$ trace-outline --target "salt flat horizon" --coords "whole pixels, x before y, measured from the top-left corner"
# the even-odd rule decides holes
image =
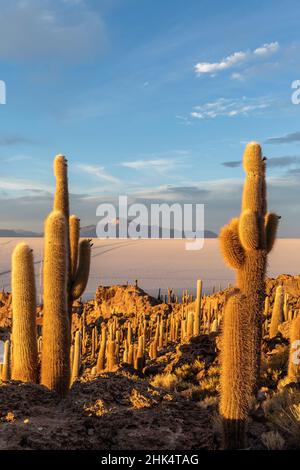
[[[227,287],[228,283],[233,283],[235,278],[234,272],[226,266],[220,253],[218,239],[206,239],[203,248],[198,251],[186,251],[185,246],[186,240],[176,239],[167,240],[93,239],[92,259],[90,277],[84,298],[92,298],[98,285],[132,284],[137,280],[140,287],[150,294],[156,296],[159,288],[165,291],[169,287],[173,288],[177,294],[181,294],[182,289],[188,289],[194,293],[197,279],[202,278],[205,292],[211,292],[214,285],[216,289]],[[41,289],[41,263],[43,256],[43,238],[4,238],[0,239],[0,287],[10,291],[11,261],[11,253],[18,242],[23,241],[33,248],[34,254],[36,280],[38,294]],[[268,277],[275,277],[280,274],[290,274],[295,275],[300,273],[300,239],[283,239],[276,240],[275,246],[269,257],[267,272]]]

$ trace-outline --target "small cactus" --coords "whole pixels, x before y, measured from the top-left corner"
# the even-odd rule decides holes
[[[115,340],[113,340],[109,339],[107,345],[107,371],[112,372],[116,370],[118,364],[116,354],[116,345]]]
[[[102,327],[101,332],[100,346],[98,355],[97,366],[97,372],[100,373],[104,371],[105,369],[106,346],[107,340],[107,331],[105,326],[103,323]]]
[[[4,346],[3,364],[2,369],[1,376],[1,380],[4,382],[9,381],[11,377],[11,344],[10,340],[6,340]]]
[[[81,334],[79,330],[77,330],[75,336],[74,348],[74,352],[72,366],[72,370],[71,383],[75,382],[79,377],[80,376],[81,360]]]
[[[276,336],[278,332],[278,327],[284,320],[284,290],[282,286],[278,286],[276,289],[275,299],[273,308],[269,334],[270,338],[272,338]]]
[[[197,287],[196,300],[194,316],[193,335],[197,337],[200,333],[200,327],[201,307],[202,287],[202,282],[199,278],[199,280],[197,280]]]

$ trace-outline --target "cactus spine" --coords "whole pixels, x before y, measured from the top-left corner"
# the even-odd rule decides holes
[[[37,347],[36,316],[36,291],[35,284],[34,267],[32,250],[24,243],[19,243],[14,250],[12,258],[12,299],[13,315],[12,338],[13,347],[12,362],[12,379],[26,382],[37,383],[37,378],[38,354]]]
[[[41,383],[51,389],[63,396],[67,393],[70,381],[70,328],[68,315],[67,292],[68,253],[67,228],[66,220],[61,211],[53,211],[46,220],[45,229],[44,270],[44,309],[43,332],[42,364],[41,373]]]

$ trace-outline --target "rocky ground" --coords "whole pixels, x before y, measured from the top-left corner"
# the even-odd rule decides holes
[[[131,366],[123,365],[114,373],[93,374],[91,358],[87,355],[83,359],[82,376],[73,385],[67,398],[62,400],[42,386],[12,382],[0,383],[0,450],[43,449],[99,449],[196,450],[221,448],[221,424],[218,415],[220,333],[210,333],[194,337],[186,344],[170,344],[159,351],[158,360],[148,361],[142,373],[138,373]],[[285,388],[281,384],[286,372],[288,353],[288,326],[272,340],[264,339],[263,346],[261,387],[253,404],[248,426],[248,449],[280,449],[299,448],[300,436],[300,392],[293,387]],[[177,304],[166,304],[152,298],[136,287],[131,286],[120,288],[114,286],[110,288],[98,288],[94,301],[83,305],[79,303],[74,307],[74,329],[84,309],[87,315],[87,324],[96,324],[101,317],[108,318],[112,315],[133,316],[148,312],[149,316],[182,307]],[[300,308],[299,301],[293,290],[299,281],[298,277],[282,276],[274,280],[268,280],[267,290],[271,300],[278,282],[286,284],[293,309]],[[11,327],[10,297],[3,293],[0,296],[0,339],[6,339]],[[225,298],[225,292],[213,294],[221,309]]]

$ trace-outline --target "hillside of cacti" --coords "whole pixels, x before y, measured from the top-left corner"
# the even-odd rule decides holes
[[[73,308],[74,351],[76,330],[80,332],[81,339],[80,363],[69,394],[62,400],[54,393],[42,386],[18,381],[3,381],[1,385],[0,422],[0,449],[193,449],[222,449],[222,430],[218,409],[220,390],[220,354],[222,337],[221,333],[225,300],[231,288],[208,296],[202,296],[203,320],[200,324],[200,332],[196,336],[188,324],[196,302],[185,293],[176,303],[170,298],[159,300],[148,295],[136,285],[104,287],[100,286],[93,299],[85,303],[78,301]],[[284,388],[284,379],[287,373],[290,330],[291,323],[300,308],[300,299],[295,293],[300,277],[284,276],[267,280],[267,299],[264,314],[264,330],[262,346],[262,370],[259,393],[251,405],[247,434],[249,449],[273,449],[298,448],[297,436],[300,432],[299,410],[300,393],[292,388]],[[0,340],[5,341],[10,336],[12,312],[10,294],[1,293]],[[282,307],[282,315],[276,335],[270,339],[269,333],[278,285],[283,286],[285,297]],[[115,347],[113,362],[107,348],[103,362],[103,370],[98,370],[103,330],[112,332],[115,327]],[[143,328],[145,343],[141,366],[138,361],[138,341]],[[159,324],[165,327],[159,332],[156,352],[152,347]],[[128,331],[131,332],[132,357],[128,357]],[[173,328],[174,320],[178,323],[177,335]],[[42,358],[39,350],[39,365]]]
[[[267,210],[266,161],[259,144],[252,142],[246,146],[243,158],[245,178],[240,215],[232,219],[220,230],[219,245],[224,261],[234,273],[235,281],[225,289],[213,289],[213,294],[208,295],[205,284],[200,277],[192,290],[159,289],[155,298],[142,290],[137,279],[134,284],[99,286],[92,299],[84,302],[83,297],[88,282],[93,249],[93,239],[80,239],[80,219],[69,212],[68,163],[64,156],[58,155],[54,161],[54,174],[56,181],[53,209],[45,219],[42,288],[42,302],[38,305],[35,278],[35,252],[23,241],[14,247],[11,262],[11,293],[3,291],[0,296],[0,339],[4,347],[0,373],[0,449],[181,449],[192,450],[211,449],[294,449],[300,447],[300,313],[300,276],[283,274],[275,278],[267,278],[268,257],[275,243],[280,216]]]

